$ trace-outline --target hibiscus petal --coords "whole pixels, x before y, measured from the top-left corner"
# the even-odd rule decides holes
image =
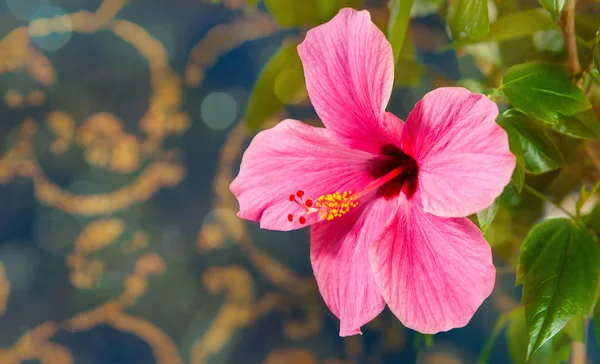
[[[374,153],[378,152],[381,146],[387,142],[382,130],[385,126],[383,115],[393,87],[394,69],[392,49],[384,35],[372,22],[368,11],[357,11],[353,9],[342,9],[331,21],[308,31],[305,40],[297,48],[303,64],[307,88],[312,104],[325,126],[348,146]]]
[[[376,281],[387,304],[404,325],[419,332],[431,334],[465,326],[481,304],[492,292],[495,281],[495,269],[492,263],[491,249],[476,226],[466,218],[443,218],[423,212],[418,194],[409,201],[401,196],[401,209],[388,224],[380,238],[371,245],[371,261]]]
[[[361,333],[360,327],[376,317],[384,308],[385,304],[374,278],[369,258],[370,245],[382,232],[388,219],[397,210],[397,203],[391,200],[381,199],[376,199],[365,206],[348,214],[341,218],[317,224],[312,227],[311,238],[311,258],[313,270],[322,296],[329,308],[340,320],[340,336],[347,336]]]
[[[390,112],[386,112],[383,116],[382,128],[387,140],[389,141],[388,143],[393,145],[401,149],[401,138],[403,129],[405,124],[404,121],[399,118]]]
[[[437,89],[428,93],[412,110],[406,122],[402,136],[402,149],[416,160],[419,167],[419,185],[425,211],[442,217],[463,217],[487,208],[503,190],[508,183],[515,165],[515,157],[510,153],[507,134],[495,121],[499,111],[496,104],[481,94],[475,94],[465,89],[448,87]]]
[[[366,164],[373,156],[364,152],[350,149],[341,144],[324,128],[316,128],[295,120],[285,120],[273,128],[259,133],[253,140],[244,155],[238,175],[229,187],[241,205],[238,216],[245,219],[260,222],[262,228],[274,230],[293,230],[318,221],[318,214],[309,215],[306,225],[300,224],[297,217],[292,223],[288,221],[288,214],[299,214],[303,211],[299,206],[289,200],[289,196],[300,190],[305,192],[304,199],[311,198],[315,199],[322,195],[341,191],[358,191],[374,180],[367,172]]]

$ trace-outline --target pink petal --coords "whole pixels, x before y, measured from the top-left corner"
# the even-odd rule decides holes
[[[340,336],[347,336],[361,333],[360,327],[376,317],[384,308],[385,304],[374,278],[369,258],[370,245],[382,232],[386,223],[397,209],[396,201],[381,199],[376,199],[364,207],[354,211],[340,218],[314,225],[311,234],[311,258],[313,269],[321,295],[332,312],[341,320],[340,327]]]
[[[492,256],[490,247],[477,227],[468,218],[443,218],[423,212],[418,194],[409,201],[400,196],[401,209],[386,227],[381,237],[371,245],[371,259],[376,281],[387,304],[404,325],[419,332],[431,334],[465,326],[481,304],[492,292],[495,282],[495,269],[492,263]]]
[[[386,141],[383,131],[386,127],[383,115],[393,87],[394,69],[392,50],[384,35],[371,21],[369,12],[346,8],[342,10],[329,22],[309,30],[303,43],[298,46],[298,51],[304,67],[307,89],[314,108],[327,128],[349,147],[376,153]]]
[[[507,133],[495,122],[498,112],[496,104],[481,94],[475,94],[465,89],[449,87],[437,89],[428,93],[412,110],[406,122],[402,137],[402,149],[416,160],[419,167],[419,185],[425,211],[442,217],[460,217],[470,215],[488,207],[503,190],[508,183],[515,165],[515,159],[509,150]]]
[[[359,191],[374,179],[368,175],[366,164],[373,156],[367,153],[350,149],[342,145],[325,129],[312,127],[301,122],[293,120],[284,120],[273,128],[260,133],[254,138],[243,157],[239,174],[229,187],[241,205],[238,216],[245,219],[260,222],[262,228],[274,230],[290,230],[303,227],[296,218],[292,224],[287,218],[289,214],[298,214],[303,210],[297,205],[289,201],[289,196],[302,189],[305,193],[304,199],[310,198],[315,199],[322,195],[346,190]],[[306,226],[318,221],[318,214],[314,214],[309,217]]]
[[[403,130],[405,123],[399,118],[390,112],[386,112],[383,116],[382,128],[385,135],[384,139],[388,140],[388,144],[394,145],[401,150],[401,138]]]

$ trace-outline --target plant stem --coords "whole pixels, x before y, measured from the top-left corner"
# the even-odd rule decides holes
[[[575,27],[575,0],[567,0],[559,23],[561,27],[563,34],[567,59],[567,65],[571,75],[577,75],[581,70],[577,50]]]
[[[524,189],[531,193],[542,200],[547,202],[553,205],[562,211],[574,220],[579,220],[569,212],[562,207],[556,202],[553,201],[548,197],[539,191],[530,186],[526,184],[523,185]]]

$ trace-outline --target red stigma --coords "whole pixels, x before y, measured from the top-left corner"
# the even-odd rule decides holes
[[[313,206],[313,201],[310,199],[308,199],[307,201],[306,199],[305,206],[309,208]]]
[[[293,215],[291,214],[288,215],[288,220],[291,222],[293,222]]]
[[[299,190],[296,194],[297,197],[302,198],[304,194],[304,191],[303,190]]]
[[[289,200],[290,202],[294,202],[296,197],[295,195],[290,195]]]
[[[299,223],[303,225],[306,224],[307,220],[304,216],[301,216],[299,219]]]

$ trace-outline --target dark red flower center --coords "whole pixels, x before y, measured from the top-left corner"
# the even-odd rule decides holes
[[[397,168],[402,167],[403,172],[377,189],[377,196],[389,199],[397,197],[403,190],[408,199],[412,197],[416,191],[418,179],[418,166],[415,160],[410,156],[398,148],[392,145],[386,145],[380,150],[380,155],[369,161],[367,168],[370,175],[374,178],[378,179],[388,174]]]

